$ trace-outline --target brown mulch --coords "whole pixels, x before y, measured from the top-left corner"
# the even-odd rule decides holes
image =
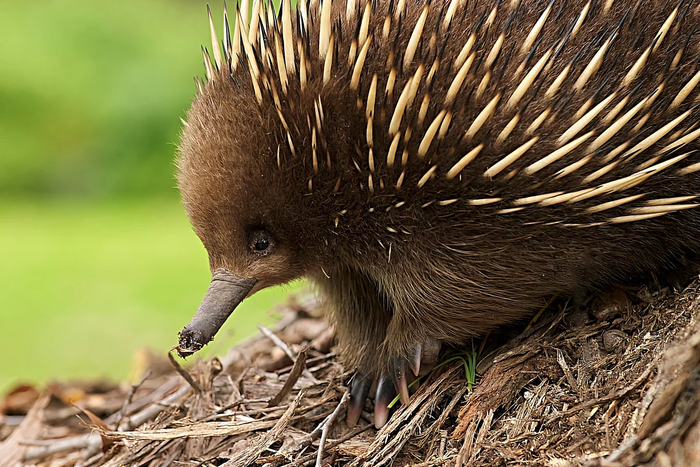
[[[373,429],[370,401],[357,428],[349,429],[344,422],[349,374],[342,366],[333,350],[333,332],[321,317],[320,305],[311,297],[292,298],[280,311],[283,317],[276,327],[238,345],[223,357],[191,362],[183,368],[173,359],[143,353],[137,361],[133,385],[98,381],[49,384],[45,390],[27,386],[18,387],[0,399],[0,467],[23,465],[60,466],[301,466],[462,465],[485,466],[516,465],[581,466],[700,466],[700,282],[695,282],[681,292],[616,289],[591,306],[591,316],[567,312],[566,303],[552,305],[536,320],[513,333],[514,337],[491,336],[472,345],[480,350],[476,385],[472,391],[465,379],[465,366],[458,360],[439,367],[424,379],[408,406],[398,408],[382,431]]]

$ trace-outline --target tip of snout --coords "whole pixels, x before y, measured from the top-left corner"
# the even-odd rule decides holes
[[[203,338],[203,333],[199,332],[200,331],[189,329],[187,325],[179,334],[179,340],[178,344],[175,348],[178,354],[178,356],[184,359],[199,351],[203,346],[202,342]]]
[[[243,279],[235,277],[225,270],[219,269],[214,272],[210,286],[195,315],[179,334],[179,342],[175,349],[181,358],[185,358],[197,352],[212,340],[221,327],[237,306],[248,294],[257,282],[253,279]]]

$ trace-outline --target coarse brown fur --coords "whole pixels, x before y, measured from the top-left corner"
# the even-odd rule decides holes
[[[259,30],[253,57],[241,49],[215,69],[191,107],[181,139],[178,178],[185,208],[210,257],[211,269],[224,268],[236,276],[258,279],[257,289],[305,276],[313,280],[330,305],[347,364],[375,376],[393,356],[409,354],[415,344],[431,339],[455,344],[532,315],[553,296],[582,293],[634,275],[670,268],[687,252],[700,252],[700,211],[692,207],[700,190],[698,140],[700,84],[678,104],[678,95],[700,71],[700,7],[697,1],[538,1],[484,0],[460,2],[448,27],[442,27],[451,2],[433,0],[412,61],[405,64],[405,52],[426,2],[381,0],[371,3],[368,36],[371,40],[356,90],[350,83],[360,51],[365,2],[360,1],[348,20],[345,2],[334,0],[331,14],[332,54],[329,79],[324,83],[324,57],[318,58],[322,11],[311,5],[307,28],[299,28],[299,14],[293,16],[295,69],[289,72],[286,90],[280,74],[275,40],[283,41],[281,18],[269,24],[265,11],[260,16],[267,50],[261,50]],[[407,83],[418,84],[401,120],[393,163],[390,124]],[[474,38],[468,73],[451,103],[446,96],[465,59],[454,65],[470,36]],[[250,234],[262,228],[271,233],[276,250],[263,257],[250,252]],[[632,119],[598,148],[590,145],[642,101]],[[599,113],[567,140],[559,138],[586,113],[610,97]],[[510,100],[517,88],[548,52],[542,68],[520,99]],[[537,170],[530,166],[581,137],[579,145]],[[454,178],[448,179],[450,168],[481,144],[481,150]],[[530,148],[499,170],[487,170],[537,136]],[[496,102],[495,110],[478,131],[465,135],[488,104]],[[447,131],[425,144],[425,136],[435,120]],[[649,47],[646,62],[628,84],[623,80]],[[526,38],[549,7],[543,27],[530,44]],[[374,75],[377,81],[375,109],[366,109]],[[303,90],[298,70],[303,66],[298,44],[303,46],[307,80]],[[590,65],[604,46],[608,45],[598,67]],[[569,69],[559,88],[548,94],[553,84]],[[660,130],[686,112],[685,117],[669,130]],[[387,91],[392,69],[397,77],[393,89]],[[662,38],[658,33],[670,17],[672,21]],[[391,18],[387,38],[382,38],[387,18]],[[623,183],[603,185],[637,174]],[[589,4],[584,20],[574,28]],[[253,82],[260,88],[260,103]]]

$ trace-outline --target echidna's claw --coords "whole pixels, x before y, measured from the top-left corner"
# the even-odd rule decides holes
[[[412,350],[408,357],[408,364],[414,375],[418,376],[420,371],[422,354],[422,344],[418,343],[420,344],[415,345]]]
[[[360,417],[372,384],[372,380],[363,374],[358,372],[355,375],[351,384],[350,399],[348,404],[346,420],[349,427],[355,427]]]
[[[403,407],[410,402],[410,395],[418,387],[412,388],[410,387],[417,377],[428,373],[436,366],[441,348],[441,343],[436,340],[426,340],[412,348],[407,358],[399,357],[390,358],[388,369],[377,379],[376,394],[374,404],[374,422],[377,429],[382,428],[388,421],[390,412],[389,405],[394,399],[398,393]],[[354,427],[361,416],[365,401],[371,391],[373,380],[359,371],[355,374],[350,391],[351,397],[347,411],[347,422],[350,427]]]
[[[406,405],[408,404],[410,395],[409,394],[407,378],[407,363],[405,359],[401,357],[395,359],[391,367],[391,375],[396,390],[400,396],[401,404]]]
[[[375,401],[374,415],[375,427],[378,429],[382,428],[386,423],[389,417],[390,410],[388,406],[396,395],[394,385],[391,379],[388,375],[382,375],[378,382]]]

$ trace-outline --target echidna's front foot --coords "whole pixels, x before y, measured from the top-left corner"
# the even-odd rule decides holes
[[[435,367],[441,346],[440,342],[435,340],[429,340],[412,346],[406,357],[400,356],[391,357],[384,370],[376,380],[376,393],[374,405],[374,418],[376,429],[384,426],[388,420],[390,411],[389,406],[398,393],[402,405],[408,404],[413,383],[418,376],[422,376],[428,373]],[[349,402],[347,413],[347,424],[354,427],[360,418],[364,405],[374,381],[363,372],[358,371],[353,378],[351,385],[351,398]]]

